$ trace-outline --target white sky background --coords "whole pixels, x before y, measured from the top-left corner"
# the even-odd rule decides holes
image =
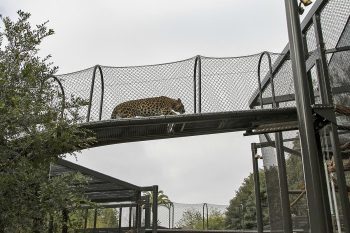
[[[185,59],[198,55],[217,57],[228,56],[241,56],[260,52],[265,50],[277,52],[281,52],[288,40],[284,1],[280,0],[122,0],[103,0],[97,1],[79,0],[0,0],[0,14],[14,18],[18,9],[32,13],[31,23],[36,24],[49,20],[48,27],[54,29],[55,34],[42,43],[41,56],[51,54],[53,63],[60,67],[59,73],[74,72],[97,64],[115,66],[125,66],[163,63]],[[157,184],[174,202],[228,204],[245,177],[252,171],[250,146],[250,142],[258,142],[258,137],[242,137],[243,132],[212,135],[114,145],[88,150],[78,156],[78,163],[93,169],[134,184],[144,186]]]

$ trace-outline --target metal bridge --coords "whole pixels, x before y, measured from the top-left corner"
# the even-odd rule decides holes
[[[73,96],[87,101],[87,105],[79,112],[80,126],[93,130],[96,134],[98,142],[93,146],[99,146],[136,141],[240,131],[246,131],[245,135],[260,134],[273,138],[277,151],[279,186],[282,211],[277,213],[271,206],[269,215],[281,215],[283,219],[281,225],[285,232],[291,232],[291,223],[286,176],[284,169],[283,132],[300,128],[300,136],[313,140],[302,141],[305,179],[309,205],[310,225],[311,232],[329,232],[329,207],[325,200],[327,195],[322,188],[325,183],[323,176],[319,171],[317,154],[321,154],[321,147],[317,152],[310,150],[319,146],[316,141],[323,126],[330,123],[330,129],[327,133],[332,138],[333,156],[337,164],[341,164],[337,127],[333,103],[349,105],[350,79],[350,5],[348,0],[317,0],[301,24],[301,35],[292,30],[298,21],[292,1],[286,1],[291,47],[288,43],[281,54],[265,52],[243,57],[215,58],[199,56],[176,62],[155,65],[124,67],[112,67],[97,65],[87,69],[54,77],[65,100]],[[130,100],[158,96],[167,96],[173,98],[181,98],[187,113],[182,115],[110,120],[112,109],[118,104]],[[337,178],[344,187],[339,189],[341,204],[345,216],[350,216],[349,202],[345,188],[344,172],[341,166],[337,165]],[[301,64],[305,60],[306,76],[299,75]],[[344,219],[345,232],[350,232],[350,220]],[[258,231],[262,232],[261,212],[258,216]],[[64,115],[69,113],[64,109]]]

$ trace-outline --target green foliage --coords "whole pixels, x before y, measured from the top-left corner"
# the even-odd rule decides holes
[[[188,229],[203,229],[202,221],[203,221],[202,215],[200,211],[199,210],[191,209],[187,209],[187,210],[183,212],[182,218],[180,220],[177,224],[178,229],[179,228]]]
[[[97,213],[96,226],[98,228],[117,228],[118,226],[118,220],[119,212],[117,209],[113,208],[103,208],[101,209],[97,209]],[[87,228],[93,228],[94,224],[95,209],[90,209],[88,210],[87,221]],[[80,221],[82,227],[83,227],[83,223],[86,212],[85,211],[79,211],[73,214],[71,214],[70,219],[74,218]]]
[[[226,212],[226,219],[225,223],[227,229],[256,229],[256,213],[255,200],[254,181],[253,174],[251,174],[246,178],[245,178],[242,184],[236,193],[234,198],[230,200],[230,204]],[[262,169],[259,171],[260,179],[260,188],[262,200],[262,205],[265,206],[267,205],[267,199],[265,181],[265,175]],[[268,213],[267,208],[263,208],[263,220],[266,225],[268,222]]]
[[[256,229],[256,213],[255,200],[254,181],[253,174],[250,174],[244,181],[231,201],[226,213],[226,227],[229,229]],[[302,158],[295,155],[290,155],[286,160],[286,165],[288,184],[290,190],[297,190],[304,189],[303,176]],[[265,175],[264,170],[259,170],[260,184],[260,188],[262,200],[263,214],[263,222],[265,226],[269,224],[268,208]],[[305,195],[291,208],[291,214],[299,216],[307,216],[306,200]],[[300,143],[298,137],[293,143],[293,149],[300,152]],[[299,196],[297,195],[290,195],[290,204]],[[270,170],[266,172],[273,172]]]
[[[158,192],[157,202],[158,200],[158,205],[160,205],[164,206],[168,208],[170,208],[170,204],[172,203],[168,196],[165,193],[164,195],[164,191],[160,190]],[[143,195],[146,196],[146,195],[149,196],[150,200],[150,205],[152,205],[153,201],[153,192],[151,192],[147,191],[149,192],[144,192]]]
[[[182,217],[177,224],[177,227],[184,229],[189,229],[202,230],[203,228],[203,220],[202,213],[198,210],[192,209],[188,209],[183,213]],[[221,230],[225,229],[225,215],[220,212],[219,210],[215,209],[210,209],[208,214],[208,230]],[[207,221],[205,218],[204,220],[205,228],[206,228]]]
[[[18,10],[18,20],[14,22],[8,17],[1,18],[3,24],[0,30],[0,232],[46,232],[48,219],[52,218],[60,222],[62,218],[61,213],[62,209],[66,208],[72,211],[85,201],[80,190],[87,179],[78,174],[70,174],[69,176],[57,177],[49,179],[48,175],[50,164],[67,152],[72,154],[76,151],[87,147],[95,141],[90,132],[77,127],[76,123],[80,120],[76,114],[84,101],[73,97],[65,104],[54,80],[50,78],[58,69],[49,62],[50,56],[42,58],[38,57],[39,45],[44,39],[54,33],[51,29],[46,29],[46,23],[38,25],[33,29],[29,22],[30,14]],[[61,110],[63,103],[68,107],[61,118]]]

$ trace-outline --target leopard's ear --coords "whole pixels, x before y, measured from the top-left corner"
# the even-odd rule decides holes
[[[179,98],[176,100],[181,103],[181,99]]]

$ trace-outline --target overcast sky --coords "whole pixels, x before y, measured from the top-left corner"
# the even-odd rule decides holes
[[[286,44],[288,39],[284,5],[284,1],[278,0],[122,0],[103,0],[97,1],[78,0],[0,0],[0,14],[14,18],[18,9],[32,13],[31,23],[36,24],[49,20],[48,26],[55,30],[55,34],[43,42],[41,55],[51,54],[53,63],[60,67],[59,74],[80,70],[97,64],[115,66],[126,66],[163,63],[185,59],[198,55],[217,57],[249,55],[266,50],[280,52]],[[144,186],[157,184],[174,202],[227,204],[244,179],[252,170],[250,148],[250,142],[258,142],[258,137],[242,137],[243,132],[212,135],[114,145],[88,150],[79,155],[77,163],[131,183]]]

